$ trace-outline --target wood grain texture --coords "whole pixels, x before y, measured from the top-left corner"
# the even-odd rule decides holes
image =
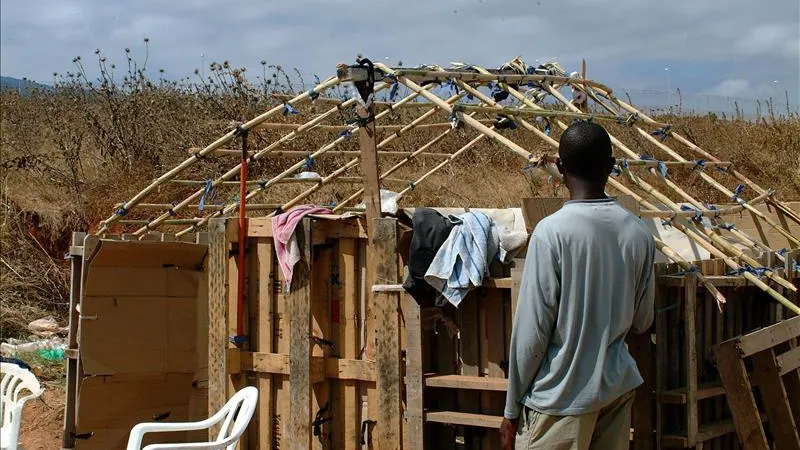
[[[209,417],[218,411],[227,401],[228,374],[227,363],[227,350],[229,346],[227,313],[228,291],[228,262],[230,245],[226,238],[226,219],[212,219],[209,225],[209,238],[208,281],[209,285],[208,310],[209,317],[208,342],[209,385],[208,400],[208,407]],[[211,435],[215,435],[219,429],[212,428]]]
[[[739,439],[742,445],[749,450],[765,450],[769,448],[751,388],[744,362],[741,357],[735,341],[727,341],[715,347],[714,351],[720,375],[727,394],[727,398]]]
[[[402,440],[401,429],[401,390],[399,320],[399,293],[378,292],[372,295],[373,326],[375,326],[375,355],[377,374],[376,380],[377,400],[376,423],[373,434],[373,440],[375,448],[390,450],[400,448]],[[373,284],[393,284],[398,282],[397,238],[397,226],[396,219],[374,219],[371,243],[374,247],[373,259],[374,275]]]
[[[291,290],[287,297],[290,326],[290,368],[289,381],[290,403],[287,407],[289,415],[288,440],[288,448],[295,450],[306,450],[311,448],[311,425],[312,421],[311,400],[312,393],[311,362],[311,274],[310,264],[312,260],[310,243],[311,235],[311,219],[305,217],[295,231],[302,258],[295,267],[292,280]]]

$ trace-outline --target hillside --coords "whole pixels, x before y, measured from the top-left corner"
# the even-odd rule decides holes
[[[109,80],[90,86],[86,80],[64,79],[53,89],[21,96],[13,90],[0,93],[1,120],[0,163],[2,170],[2,271],[0,275],[0,338],[23,335],[28,321],[50,314],[64,315],[67,303],[68,270],[64,257],[72,230],[91,230],[115,208],[115,203],[127,200],[155,178],[187,157],[189,148],[205,146],[226,132],[231,122],[249,119],[279,102],[272,95],[296,91],[290,80],[279,68],[264,82],[250,83],[241,70],[220,65],[212,71],[212,82],[193,83],[152,80],[134,74],[122,81]],[[665,116],[660,118],[721,159],[732,161],[738,169],[763,186],[774,188],[782,199],[800,199],[800,118],[771,115],[757,122],[714,116]],[[526,162],[489,143],[477,146],[444,170],[417,187],[404,200],[405,205],[424,204],[446,206],[501,207],[518,206],[524,196],[563,194],[564,190],[522,170]],[[698,198],[710,203],[728,201],[702,183],[694,170],[671,174]],[[318,132],[314,137],[297,137],[282,150],[313,151],[338,136],[330,132]],[[211,178],[232,165],[230,157],[209,158],[189,175],[198,181]],[[385,150],[413,151],[435,136],[436,130],[420,130],[398,140]],[[523,130],[507,130],[503,133],[535,154],[552,151],[533,135]],[[608,129],[626,142],[635,142],[640,152],[657,155],[650,145],[625,125],[611,124]],[[260,161],[251,168],[253,177],[267,178],[279,172],[290,160],[285,157]],[[340,186],[321,190],[310,200],[322,203],[342,200],[358,187]],[[433,151],[451,153],[473,137],[466,131],[442,141]],[[430,169],[434,163],[424,159],[394,174],[397,178],[410,180]],[[174,186],[160,190],[157,197],[165,203],[184,197],[190,187]],[[299,115],[279,116],[278,121],[301,122],[322,111],[322,105],[301,108]],[[269,201],[284,201],[297,193],[298,185],[283,185],[270,193]],[[314,170],[325,175],[342,162],[341,156],[315,161]],[[269,129],[253,136],[253,146],[264,147],[280,133]],[[402,111],[382,123],[404,123]],[[356,138],[341,145],[342,150],[357,150]],[[723,174],[713,173],[725,185],[735,183]],[[218,194],[228,201],[236,194],[234,189]],[[341,125],[343,117],[336,116],[328,123]]]

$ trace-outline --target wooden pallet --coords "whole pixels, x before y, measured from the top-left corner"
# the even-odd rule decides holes
[[[733,418],[735,429],[742,444],[748,449],[766,449],[770,447],[753,392],[754,385],[757,384],[769,424],[769,430],[777,449],[800,449],[800,438],[797,431],[800,426],[800,335],[800,317],[795,317],[726,341],[714,347],[717,363]],[[747,360],[752,362],[752,375],[747,372]]]

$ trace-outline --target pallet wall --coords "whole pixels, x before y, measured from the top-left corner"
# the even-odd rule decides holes
[[[383,230],[382,240],[369,250],[392,256],[383,264],[367,267],[367,241],[363,220],[330,220],[305,218],[296,228],[302,259],[295,267],[290,291],[286,289],[284,276],[278,265],[269,219],[250,219],[247,232],[245,309],[247,342],[238,347],[229,342],[229,337],[236,335],[237,257],[238,225],[235,220],[214,222],[211,227],[211,253],[209,287],[209,367],[226,367],[210,373],[209,410],[217,410],[235,390],[247,385],[257,386],[260,392],[259,405],[241,449],[325,449],[387,448],[374,444],[391,440],[400,448],[401,434],[401,386],[399,336],[400,319],[397,297],[370,303],[367,277],[373,274],[394,283],[398,281],[396,224],[393,220]],[[382,346],[395,345],[390,351]]]

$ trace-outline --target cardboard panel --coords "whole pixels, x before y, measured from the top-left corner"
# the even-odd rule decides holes
[[[88,276],[85,287],[84,296],[132,296],[149,297],[153,296],[164,297],[193,297],[197,295],[198,282],[202,272],[191,270],[185,270],[173,267],[134,267],[90,266]]]
[[[122,241],[101,240],[97,251],[91,261],[91,267],[161,267],[170,266],[177,267],[187,270],[196,270],[203,262],[208,250],[208,246],[179,242]]]
[[[196,297],[83,297],[81,313],[80,353],[84,372],[90,375],[122,373],[194,373],[197,367],[196,332]]]
[[[151,422],[157,419],[166,422],[189,421],[189,402],[192,392],[192,374],[170,374],[168,375],[132,375],[92,376],[81,379],[78,398],[77,435],[92,435],[87,439],[79,439],[76,443],[78,449],[97,449],[108,450],[125,448],[131,428],[137,423]],[[155,434],[147,442],[185,442],[186,433]]]

